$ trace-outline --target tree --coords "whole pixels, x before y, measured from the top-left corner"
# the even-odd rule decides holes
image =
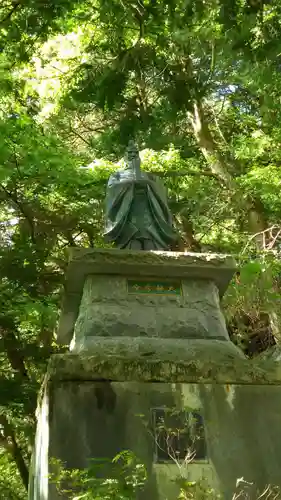
[[[108,175],[122,156],[129,137],[135,136],[143,153],[144,167],[161,175],[168,188],[171,207],[182,238],[182,248],[198,251],[230,252],[238,255],[243,268],[235,278],[224,301],[233,340],[244,344],[246,353],[252,354],[274,343],[268,315],[274,320],[275,341],[279,339],[280,266],[279,262],[280,230],[280,89],[280,6],[277,0],[260,2],[240,1],[139,0],[135,1],[102,0],[36,2],[32,0],[5,1],[0,7],[0,137],[0,235],[1,295],[3,302],[0,318],[1,370],[0,414],[1,446],[7,453],[0,455],[0,467],[8,469],[4,486],[9,489],[9,478],[15,469],[9,457],[13,459],[25,485],[34,425],[36,396],[49,354],[58,351],[55,334],[68,246],[102,246],[102,204]],[[265,341],[265,346],[253,348],[253,337],[256,343]]]

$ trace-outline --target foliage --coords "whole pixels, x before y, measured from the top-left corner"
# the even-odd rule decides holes
[[[232,500],[248,500],[252,499],[259,500],[263,499],[270,500],[279,500],[281,497],[280,487],[268,486],[261,492],[254,492],[254,485],[246,481],[242,478],[238,478],[236,486],[236,489],[232,496]],[[177,500],[203,500],[207,498],[210,500],[219,500],[223,498],[222,495],[215,490],[209,487],[204,479],[198,482],[186,481],[181,481],[181,492]]]
[[[56,469],[56,473],[51,474],[50,479],[56,486],[58,492],[62,494],[67,494],[69,499],[76,500],[112,500],[116,499],[127,500],[131,500],[135,499],[137,494],[144,486],[147,479],[146,471],[144,466],[131,451],[124,451],[106,464],[95,460],[89,468],[83,470],[75,469],[65,469],[60,461],[54,460],[52,466]],[[210,500],[219,500],[223,498],[221,494],[215,489],[210,487],[205,479],[201,479],[197,481],[191,481],[185,478],[182,470],[179,475],[173,480],[179,487],[179,494],[176,500],[203,500],[207,498]],[[232,496],[232,500],[248,500],[253,499],[258,500],[265,498],[268,500],[277,500],[281,498],[280,487],[268,486],[261,492],[256,491],[254,485],[244,480],[244,478],[238,478],[235,491]],[[106,472],[107,464],[110,468],[110,474]],[[187,467],[191,460],[183,466]]]
[[[10,458],[8,454],[1,450],[0,459],[0,500],[26,500],[26,492],[22,484],[16,465]]]
[[[56,461],[55,466],[58,471],[51,476],[51,481],[55,483],[58,491],[62,493],[67,493],[72,500],[130,500],[136,497],[137,492],[142,488],[146,480],[146,471],[144,466],[135,456],[131,451],[123,451],[107,464],[97,460],[93,460],[91,466],[87,469],[82,470],[76,469],[68,470],[64,468],[60,462]],[[111,471],[106,473],[108,465]],[[74,493],[75,489],[78,493]]]

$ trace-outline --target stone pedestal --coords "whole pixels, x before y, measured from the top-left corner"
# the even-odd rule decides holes
[[[72,352],[94,352],[102,346],[121,353],[124,346],[134,352],[157,348],[165,345],[185,350],[190,348],[193,340],[196,346],[202,341],[215,341],[216,348],[240,354],[229,340],[224,318],[220,309],[220,300],[236,267],[232,258],[218,255],[168,252],[142,252],[118,250],[78,250],[72,250],[66,282],[65,297],[58,335],[58,342],[70,344]]]
[[[30,500],[55,500],[59,498],[55,488],[48,480],[48,460],[52,457],[62,460],[68,468],[86,468],[92,458],[113,458],[119,451],[128,449],[134,452],[147,468],[149,477],[145,490],[137,497],[144,500],[176,500],[175,484],[170,479],[179,470],[170,455],[161,461],[154,427],[155,421],[162,412],[169,409],[197,415],[203,419],[204,448],[184,472],[192,480],[205,475],[209,483],[218,485],[226,499],[231,498],[236,479],[241,476],[262,484],[273,476],[274,467],[269,470],[263,457],[256,475],[257,455],[266,451],[274,460],[279,458],[279,445],[273,450],[256,443],[260,427],[252,430],[261,397],[267,398],[276,407],[275,416],[266,420],[277,431],[278,395],[280,388],[251,389],[251,384],[261,384],[268,380],[266,370],[252,365],[230,341],[220,307],[220,300],[235,269],[233,258],[218,255],[164,252],[142,252],[118,250],[90,250],[74,249],[71,253],[65,288],[65,298],[58,333],[58,342],[70,345],[71,353],[51,359],[38,416],[39,420],[30,486]],[[273,368],[275,380],[281,380]],[[228,465],[222,457],[227,457]]]
[[[121,450],[132,450],[146,466],[149,478],[145,487],[136,498],[143,500],[176,500],[178,491],[174,481],[180,475],[191,481],[197,481],[203,478],[209,485],[219,490],[225,500],[231,500],[237,479],[242,478],[261,491],[269,484],[281,486],[280,468],[281,452],[281,375],[280,364],[268,361],[259,363],[225,355],[214,349],[208,357],[207,350],[193,350],[184,361],[175,361],[166,352],[164,361],[156,353],[148,359],[134,356],[98,355],[73,354],[57,355],[51,359],[38,408],[38,424],[35,450],[30,479],[29,500],[58,500],[69,496],[60,496],[48,478],[50,472],[49,459],[55,457],[61,459],[69,469],[89,467],[92,458],[112,458]],[[185,464],[181,461],[162,461],[157,459],[157,442],[152,411],[160,408],[194,411],[203,417],[205,454]],[[256,500],[257,496],[253,491],[252,499]]]

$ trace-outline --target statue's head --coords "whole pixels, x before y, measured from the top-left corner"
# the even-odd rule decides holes
[[[127,148],[125,157],[126,165],[126,169],[133,170],[134,170],[134,165],[136,165],[139,169],[140,167],[141,162],[140,158],[138,148],[133,140],[130,140]]]

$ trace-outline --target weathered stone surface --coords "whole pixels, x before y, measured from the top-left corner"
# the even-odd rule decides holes
[[[127,288],[127,281],[124,276],[90,276],[86,279],[78,317],[75,327],[72,345],[75,351],[83,349],[88,350],[90,345],[94,346],[91,337],[104,336],[131,336],[169,338],[203,338],[229,340],[224,318],[220,309],[218,290],[215,284],[209,281],[198,281],[182,280],[182,295],[129,294]]]
[[[137,302],[140,305],[148,305],[153,306],[161,304],[164,306],[172,304],[178,307],[191,304],[199,309],[203,302],[211,308],[215,308],[220,307],[219,296],[217,287],[214,282],[207,280],[197,280],[183,279],[180,281],[182,289],[182,295],[155,294],[151,293],[143,294],[137,292],[133,294],[128,293],[127,276],[113,275],[91,275],[85,279],[83,294],[83,301],[85,305],[91,307],[92,303],[101,302],[117,303],[117,305],[130,302],[133,303]],[[141,278],[145,281],[145,277]]]
[[[208,386],[200,386],[200,396],[206,428],[208,443],[209,459],[216,471],[223,499],[230,500],[234,498],[233,493],[237,479],[242,478],[253,485],[247,498],[253,500],[267,496],[262,494],[269,485],[281,487],[280,469],[281,449],[280,417],[281,411],[281,386],[259,385],[232,386],[210,385]]]
[[[259,357],[261,360],[268,361],[272,361],[280,363],[281,359],[281,348],[280,344],[277,344],[271,347],[272,348],[267,349],[259,355]]]
[[[160,340],[154,337],[141,337],[131,336],[129,337],[123,336],[121,337],[91,337],[87,345],[87,352],[84,348],[84,344],[82,344],[80,354],[99,356],[123,356],[131,359],[146,357],[150,359],[158,359],[167,360],[175,362],[201,358],[209,360],[213,359],[220,362],[239,357],[244,359],[244,355],[233,343],[223,340],[215,340],[211,342],[204,339],[175,339],[169,338]],[[79,352],[77,348],[75,354]]]
[[[66,353],[66,354],[53,356],[49,362],[47,379],[51,381],[58,380],[93,380],[140,381],[151,382],[156,381],[169,383],[207,383],[234,384],[281,385],[281,368],[278,362],[248,360],[239,356],[236,352],[229,352],[227,342],[191,341],[190,346],[190,355],[186,350],[184,358],[176,361],[171,353],[166,352],[161,360],[161,352],[151,353],[136,356],[122,355],[115,353],[111,355],[102,351],[97,355],[89,356]],[[222,350],[224,344],[227,351]]]
[[[129,251],[115,249],[111,250],[100,250],[72,249],[66,279],[64,300],[58,333],[58,342],[62,344],[69,344],[72,339],[74,327],[78,314],[85,281],[89,274],[103,280],[106,276],[114,281],[114,276],[127,277],[175,278],[185,281],[193,281],[195,287],[199,287],[200,280],[204,283],[212,282],[217,288],[221,298],[235,270],[235,263],[232,257],[213,254],[197,254],[193,253]],[[101,302],[105,301],[105,297],[96,298]],[[191,300],[193,291],[188,296]],[[197,301],[193,301],[194,307]]]
[[[206,384],[202,383],[186,384],[162,383],[156,378],[153,383],[96,381],[92,379],[84,380],[64,380],[54,377],[52,384],[47,384],[38,413],[40,425],[37,431],[36,451],[33,462],[34,470],[38,472],[30,477],[34,485],[30,490],[29,500],[58,500],[65,497],[59,496],[53,484],[48,483],[49,459],[56,458],[62,460],[67,468],[86,468],[92,458],[112,458],[122,450],[132,450],[147,467],[149,478],[144,491],[138,496],[138,500],[175,500],[178,492],[171,488],[173,478],[186,474],[190,481],[198,479],[198,467],[210,486],[218,486],[224,500],[232,500],[237,479],[243,477],[245,481],[251,482],[261,491],[269,484],[281,486],[280,472],[281,446],[280,416],[281,412],[281,386],[251,385]],[[188,462],[186,470],[183,464],[157,464],[154,459],[156,444],[151,415],[151,408],[166,408],[175,410],[192,409],[202,414],[207,444],[207,461]],[[258,497],[253,493],[252,500]],[[92,367],[94,374],[95,362]]]
[[[232,270],[236,267],[232,256],[222,254],[183,252],[159,251],[152,251],[143,252],[128,250],[112,249],[92,249],[70,248],[70,262],[83,262],[90,261],[92,265],[99,267],[102,275],[107,270],[109,266],[115,266],[117,262],[118,264],[128,266],[126,265],[156,266],[164,267],[164,276],[166,273],[166,266],[172,264],[175,268],[188,266],[193,267],[199,265],[205,268]],[[198,273],[195,275],[198,277]]]

